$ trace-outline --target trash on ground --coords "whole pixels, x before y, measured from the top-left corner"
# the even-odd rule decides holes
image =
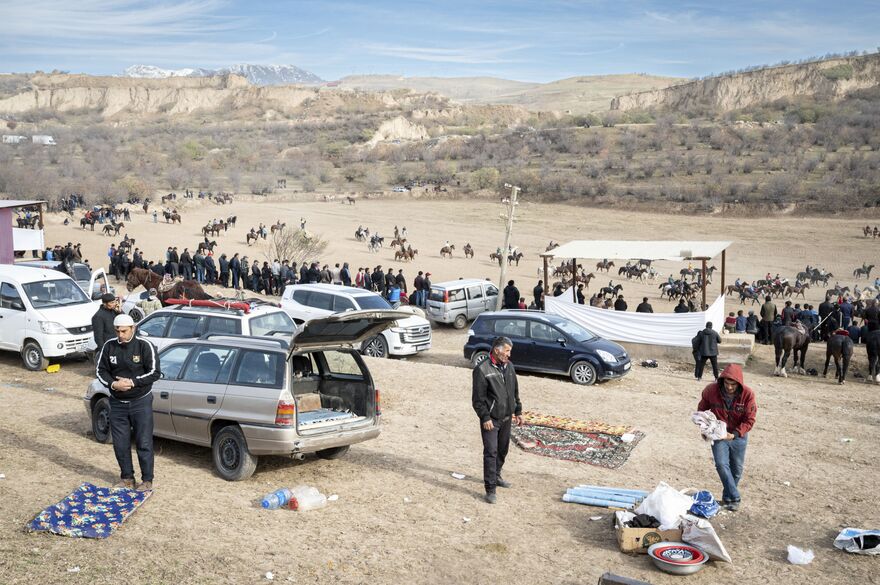
[[[656,360],[650,359],[649,360],[645,360],[641,361],[640,365],[643,367],[650,368],[657,368],[659,364]]]
[[[265,578],[268,580],[273,580],[274,578],[274,573],[270,571],[265,573]]]
[[[711,559],[725,562],[732,563],[732,559],[711,524],[708,520],[687,516],[682,519],[682,541],[686,542],[699,548],[708,555]]]
[[[852,440],[854,439],[845,437],[840,439],[840,442],[845,443],[850,443],[854,441]]]
[[[337,501],[339,498],[340,497],[336,494],[334,494],[327,497],[327,501]]]
[[[468,517],[464,517],[462,518],[464,523],[469,523],[471,520],[472,519]]]
[[[408,497],[404,497],[403,500],[404,503],[410,503],[412,500]]]
[[[52,364],[47,367],[46,370],[47,373],[57,373],[61,368],[60,364]]]
[[[791,486],[791,482],[789,481],[784,481],[783,484],[784,485],[787,487],[789,487]]]
[[[452,472],[451,475],[454,478],[460,480],[462,480],[466,478],[466,475],[464,474],[459,473],[455,472]]]
[[[660,528],[664,530],[678,528],[681,522],[680,517],[687,514],[693,504],[693,498],[678,491],[664,482],[660,483],[635,509],[636,514],[648,514],[659,519],[661,523]]]
[[[79,566],[75,566],[67,569],[67,572],[70,573],[79,573],[81,570]]]
[[[603,516],[591,516],[590,519],[592,521],[599,521],[603,519],[605,517]]]
[[[805,551],[792,545],[788,545],[787,549],[788,553],[788,560],[791,564],[800,565],[806,565],[811,563],[815,556],[812,550],[807,550]]]
[[[852,553],[870,555],[880,555],[880,530],[868,530],[853,528],[844,528],[837,536],[834,541],[834,546],[839,549]]]
[[[709,491],[705,490],[702,490],[693,495],[693,504],[689,510],[690,513],[704,518],[709,518],[715,516],[720,509],[720,506]]]
[[[622,435],[621,434],[620,440],[624,443],[630,443],[634,441],[636,437],[636,435],[632,433],[626,433]]]

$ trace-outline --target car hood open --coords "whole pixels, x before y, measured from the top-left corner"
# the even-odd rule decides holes
[[[412,317],[411,313],[393,310],[363,310],[359,311],[349,311],[311,320],[299,326],[292,336],[289,355],[321,349],[336,349],[355,346],[393,325],[396,321]]]

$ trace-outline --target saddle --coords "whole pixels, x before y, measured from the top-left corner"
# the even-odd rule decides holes
[[[804,335],[808,335],[808,333],[804,325],[800,321],[796,321],[792,326],[797,329],[800,333]]]
[[[177,277],[166,283],[165,280],[157,286],[157,291],[163,293],[167,292],[173,289],[175,285],[183,281],[183,277]]]

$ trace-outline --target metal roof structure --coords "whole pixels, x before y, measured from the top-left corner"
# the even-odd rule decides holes
[[[602,259],[617,260],[636,259],[669,260],[673,261],[710,259],[716,257],[733,243],[728,241],[647,241],[603,240],[574,240],[549,251],[542,253],[542,257],[569,259],[573,258],[586,259]]]
[[[40,204],[44,204],[47,202],[43,200],[0,200],[0,208],[12,208],[21,207]]]

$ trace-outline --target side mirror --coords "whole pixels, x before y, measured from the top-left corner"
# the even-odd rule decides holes
[[[137,331],[138,335],[144,337],[148,337],[151,335],[147,332],[145,331]]]
[[[12,300],[10,303],[10,308],[14,310],[21,311],[25,311],[25,307],[23,302],[21,300],[17,299],[16,300]]]
[[[565,346],[566,340],[564,337],[559,337],[557,340],[558,343]]]

